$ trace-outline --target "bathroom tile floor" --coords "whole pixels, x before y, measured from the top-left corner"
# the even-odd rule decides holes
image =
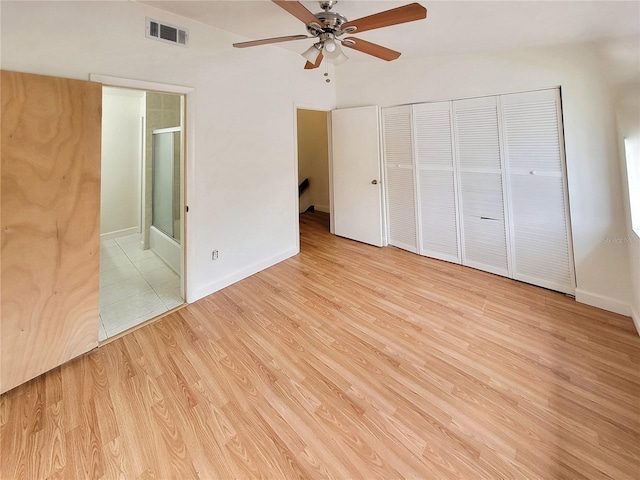
[[[100,324],[99,341],[107,339],[184,303],[181,293],[181,281],[178,275],[150,250],[140,250],[140,234],[135,234],[101,241],[100,260]]]

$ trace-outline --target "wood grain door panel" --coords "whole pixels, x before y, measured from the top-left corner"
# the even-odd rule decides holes
[[[101,126],[101,87],[98,83],[3,71],[1,77],[2,122],[1,129],[1,238],[0,337],[0,391],[4,392],[95,347],[98,343],[99,303],[99,249]]]

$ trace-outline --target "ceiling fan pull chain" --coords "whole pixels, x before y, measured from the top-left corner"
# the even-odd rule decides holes
[[[326,78],[325,80],[327,84],[331,82],[331,80],[329,77],[328,68],[328,64],[329,62],[325,60],[324,62],[325,66],[324,78],[325,76]]]

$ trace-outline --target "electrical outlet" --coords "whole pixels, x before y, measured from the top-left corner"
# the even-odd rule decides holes
[[[212,252],[211,259],[213,260],[217,260],[218,258],[218,250],[213,250]]]

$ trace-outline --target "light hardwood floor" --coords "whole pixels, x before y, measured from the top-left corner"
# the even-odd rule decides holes
[[[302,215],[301,254],[127,335],[3,395],[0,404],[2,478],[117,478],[130,479],[335,478],[342,479],[407,478],[638,479],[640,470],[640,341],[630,319],[576,303],[563,295],[463,267],[421,257],[393,248],[378,249],[329,235],[326,216],[318,213]]]

